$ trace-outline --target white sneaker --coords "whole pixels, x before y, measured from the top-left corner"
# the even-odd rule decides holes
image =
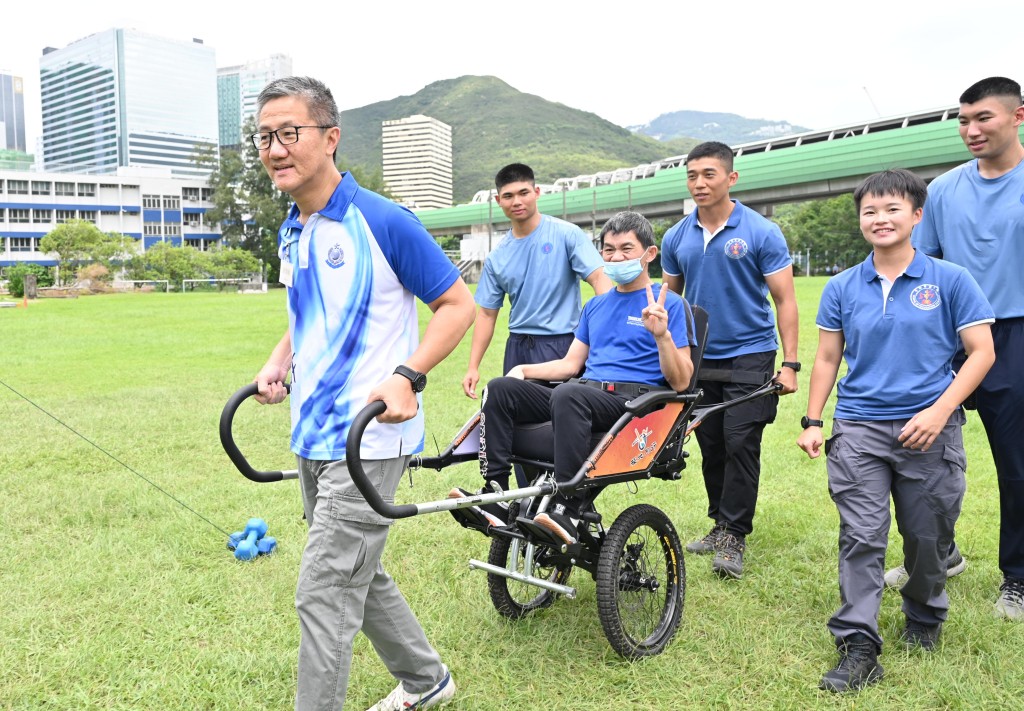
[[[1024,620],[1024,579],[1005,578],[1001,586],[1000,596],[995,605],[994,612],[996,616],[1014,620]]]
[[[909,580],[909,575],[904,565],[901,565],[886,572],[884,576],[884,581],[886,586],[892,588],[900,588]],[[967,568],[967,563],[955,545],[953,552],[948,555],[947,562],[947,578],[953,577],[963,572]]]
[[[429,708],[446,704],[453,698],[456,692],[456,686],[447,667],[444,667],[445,674],[441,681],[428,691],[420,694],[415,694],[405,691],[401,683],[386,697],[370,708],[368,711],[409,711]]]

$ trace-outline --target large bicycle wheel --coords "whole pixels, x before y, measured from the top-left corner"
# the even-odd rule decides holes
[[[549,607],[558,596],[558,593],[488,572],[488,588],[492,602],[499,613],[508,619],[517,620],[535,610]],[[550,549],[543,547],[535,547],[534,552],[533,576],[563,585],[567,582],[573,567],[567,564],[559,565],[550,560],[554,552]],[[500,537],[496,537],[492,540],[488,561],[492,565],[508,568],[512,558],[514,549],[517,562],[517,569],[522,573],[525,560],[526,542]]]
[[[617,653],[629,660],[659,654],[673,637],[681,621],[685,591],[685,567],[680,539],[672,523],[662,511],[650,505],[636,505],[623,512],[610,528],[602,545],[597,569],[596,588],[599,618],[607,638]]]

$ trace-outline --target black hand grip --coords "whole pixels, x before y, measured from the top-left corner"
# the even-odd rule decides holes
[[[388,518],[397,519],[410,517],[418,514],[418,507],[413,504],[395,505],[386,503],[377,490],[368,479],[362,466],[360,451],[361,440],[365,429],[371,420],[383,413],[387,409],[384,401],[372,401],[359,411],[352,421],[346,440],[346,460],[349,473],[355,485],[372,509],[380,515]]]
[[[232,424],[235,413],[243,401],[258,393],[258,384],[250,383],[240,389],[231,396],[223,409],[220,420],[219,431],[222,446],[231,461],[246,478],[259,483],[266,483],[280,481],[286,478],[294,478],[294,474],[288,476],[282,471],[260,471],[253,468],[248,462],[237,446],[232,435]],[[286,383],[285,388],[290,389]]]

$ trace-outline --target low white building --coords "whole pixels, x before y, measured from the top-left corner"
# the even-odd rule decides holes
[[[88,220],[104,232],[120,233],[135,240],[138,250],[145,249],[158,242],[167,242],[176,246],[187,245],[204,251],[221,239],[220,226],[207,220],[206,213],[213,208],[212,191],[205,179],[172,178],[168,169],[122,167],[114,174],[103,175],[0,170],[0,267],[29,262],[50,266],[56,264],[55,258],[39,251],[39,241],[58,225],[73,219]]]

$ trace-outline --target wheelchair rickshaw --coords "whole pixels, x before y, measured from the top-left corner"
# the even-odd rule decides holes
[[[513,435],[513,463],[521,465],[530,484],[517,488],[422,503],[390,504],[383,499],[364,474],[359,455],[361,438],[366,426],[387,408],[382,401],[371,402],[357,414],[350,427],[346,445],[347,463],[354,483],[374,511],[393,520],[448,510],[462,526],[481,532],[491,539],[487,561],[469,560],[470,568],[486,571],[489,595],[497,612],[512,621],[551,605],[559,595],[574,599],[577,590],[568,584],[573,567],[587,571],[595,580],[598,614],[604,632],[612,648],[625,659],[636,659],[661,653],[675,634],[681,620],[685,595],[685,566],[680,538],[668,515],[654,506],[640,503],[624,510],[606,530],[593,501],[605,486],[648,479],[680,480],[688,455],[684,448],[689,436],[708,416],[780,390],[776,380],[769,380],[752,392],[727,402],[701,405],[702,391],[651,390],[627,402],[626,411],[608,432],[593,434],[591,453],[570,482],[554,481],[552,423],[518,426]],[[576,544],[568,545],[532,521],[533,516],[546,510],[555,492],[584,494],[585,501]],[[225,406],[220,423],[221,442],[230,459],[245,477],[261,483],[297,477],[296,471],[258,471],[249,465],[232,438],[233,415],[242,401],[257,393],[255,383],[236,392]],[[440,470],[452,465],[479,459],[480,413],[471,418],[438,456],[413,456],[408,467]],[[508,526],[493,525],[480,512],[479,506],[508,503]],[[706,342],[707,314],[695,306],[694,315],[699,344]],[[694,353],[696,383],[701,348]]]

